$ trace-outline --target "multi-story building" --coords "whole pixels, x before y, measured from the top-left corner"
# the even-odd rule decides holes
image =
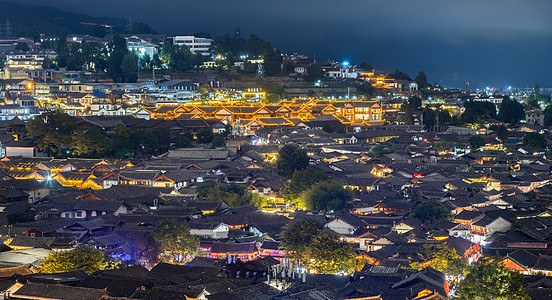
[[[132,36],[127,38],[127,47],[130,52],[134,52],[135,53],[141,57],[148,55],[151,59],[155,54],[159,53],[156,45],[136,36]]]
[[[193,54],[199,53],[205,56],[210,55],[210,48],[213,40],[208,38],[202,38],[189,35],[187,36],[177,36],[173,37],[173,44],[181,46],[183,45],[188,47]]]

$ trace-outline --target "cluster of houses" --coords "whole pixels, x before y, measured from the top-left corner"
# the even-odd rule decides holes
[[[156,294],[171,298],[212,299],[233,297],[237,299],[268,299],[272,298],[309,299],[323,296],[330,299],[445,299],[450,289],[445,274],[430,268],[419,271],[404,268],[414,262],[422,262],[427,246],[446,244],[472,263],[484,255],[500,255],[502,265],[525,274],[527,291],[535,299],[547,299],[542,295],[552,291],[546,275],[552,274],[552,267],[548,243],[552,243],[552,209],[550,205],[552,160],[544,149],[522,147],[520,138],[529,131],[540,132],[535,126],[525,125],[509,130],[506,144],[489,130],[482,137],[486,144],[476,149],[470,145],[471,135],[463,131],[427,132],[422,125],[372,126],[362,131],[326,132],[314,117],[309,126],[264,126],[247,136],[227,141],[227,147],[211,149],[201,148],[172,149],[160,157],[135,162],[104,159],[59,159],[7,155],[0,162],[0,217],[7,226],[0,228],[5,247],[0,250],[0,272],[3,292],[28,297],[64,298],[63,293],[87,292],[90,297],[126,297],[134,299],[153,299]],[[80,245],[90,245],[113,255],[124,253],[135,236],[151,237],[157,223],[167,218],[174,218],[185,223],[200,240],[200,254],[187,266],[160,264],[149,270],[139,266],[87,275],[81,273],[37,274],[35,268],[48,252],[71,249]],[[285,225],[307,219],[316,219],[355,247],[359,256],[368,261],[367,266],[353,277],[296,272],[281,246],[280,234]],[[333,213],[296,210],[280,196],[286,182],[271,167],[282,145],[297,144],[308,153],[311,165],[356,192],[349,209]],[[197,188],[206,185],[237,185],[266,199],[266,205],[233,207],[223,200],[208,201],[198,196]],[[426,200],[439,201],[450,211],[452,218],[429,224],[413,217],[413,210]],[[268,118],[286,118],[270,114],[292,107],[298,103],[283,103],[277,106],[259,107],[248,111],[223,107],[209,112],[223,115],[228,124],[241,122],[240,114],[266,113]],[[173,118],[150,111],[150,120],[130,117],[141,122],[167,124],[176,132],[187,125],[179,123],[183,114],[202,114],[200,107],[193,107],[194,112],[179,106],[181,115]],[[305,106],[341,109],[340,113],[347,112],[347,105],[306,101]],[[104,117],[84,117],[81,126],[93,126],[112,119]],[[40,285],[52,285],[52,295],[40,294]],[[126,282],[124,291],[116,288],[121,281]],[[373,146],[388,150],[378,153]],[[204,121],[222,119],[205,117]],[[22,125],[13,123],[10,130]]]

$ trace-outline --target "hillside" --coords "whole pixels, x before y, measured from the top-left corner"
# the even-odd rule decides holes
[[[31,36],[38,36],[39,32],[49,35],[57,35],[63,32],[81,34],[86,34],[91,32],[93,26],[80,24],[81,22],[112,25],[119,29],[124,28],[126,21],[121,19],[102,17],[94,17],[65,11],[61,9],[49,7],[28,5],[0,0],[0,22],[3,26],[8,19],[12,24],[12,34],[18,36],[24,35]]]

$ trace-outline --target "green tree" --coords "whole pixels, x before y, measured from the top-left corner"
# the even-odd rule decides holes
[[[310,260],[308,266],[320,274],[328,274],[345,273],[352,274],[355,270],[355,264],[356,252],[350,243],[340,240],[340,237],[335,233],[320,231],[313,239],[311,244],[308,249],[309,256]]]
[[[375,145],[377,146],[372,146],[369,150],[369,152],[378,157],[380,157],[390,153],[393,153],[394,151],[393,149],[382,147],[384,146]]]
[[[91,158],[102,157],[111,149],[111,142],[102,128],[98,127],[94,127],[85,132],[79,130],[75,130],[72,136],[72,146],[73,154],[78,156]]]
[[[464,280],[461,281],[457,289],[456,298],[460,300],[489,300],[493,299],[512,300],[517,300],[530,299],[525,290],[523,285],[524,279],[522,274],[515,271],[511,271],[502,265],[495,263],[481,263],[481,262],[470,268]]]
[[[107,67],[108,75],[116,82],[123,82],[126,78],[126,73],[123,72],[122,67],[123,60],[128,52],[128,49],[126,45],[126,40],[119,35],[115,35],[112,42],[110,46],[112,50],[107,61]]]
[[[124,82],[133,83],[137,81],[138,77],[138,60],[136,56],[132,53],[128,53],[124,55],[124,56],[121,63],[121,71],[124,76]]]
[[[451,212],[441,203],[435,200],[428,200],[430,201],[425,201],[416,207],[416,208],[413,212],[414,217],[421,221],[423,223],[429,224],[433,224],[439,221],[453,218],[452,217]]]
[[[306,81],[311,81],[311,82],[322,79],[324,72],[319,64],[315,63],[311,64],[307,67],[307,74],[305,78]]]
[[[410,106],[412,110],[417,111],[421,110],[422,106],[422,100],[420,97],[416,96],[413,96],[408,99],[408,103]]]
[[[264,61],[263,65],[265,72],[266,76],[272,76],[277,74],[281,72],[282,63],[283,59],[282,55],[279,50],[275,49],[277,50],[267,52],[264,56]]]
[[[211,148],[214,148],[212,149],[219,147],[226,147],[226,142],[224,138],[220,136],[217,136],[212,140],[211,144]]]
[[[299,207],[306,210],[311,210],[331,212],[340,211],[350,206],[350,202],[354,197],[352,190],[343,187],[343,183],[341,182],[330,180],[332,181],[323,181],[313,186],[308,190],[301,194],[298,204]]]
[[[253,193],[249,191],[242,186],[234,184],[231,184],[226,186],[212,185],[201,185],[196,188],[197,198],[201,200],[208,201],[225,201],[229,205],[233,207],[238,207],[251,204],[254,205],[260,205],[263,199],[258,199],[257,197],[253,197]]]
[[[135,153],[135,148],[133,138],[133,130],[124,126],[120,124],[114,128],[114,134],[112,139],[113,145],[113,149],[115,157],[123,159],[133,156]]]
[[[547,143],[545,136],[543,134],[535,133],[528,133],[524,135],[523,140],[523,147],[531,148],[535,147],[539,147],[545,149],[546,149]]]
[[[93,36],[100,38],[104,38],[107,32],[106,31],[105,27],[101,26],[93,26],[92,31],[91,29],[90,35]]]
[[[483,123],[487,119],[496,118],[496,109],[493,103],[489,102],[485,102],[475,101],[470,100],[465,102],[464,105],[465,110],[461,116],[461,120],[466,123],[476,124],[477,123]]]
[[[419,89],[424,89],[428,87],[429,85],[425,72],[421,71],[420,71],[416,77],[414,81],[417,83]]]
[[[251,34],[245,45],[245,49],[248,54],[252,57],[259,57],[267,53],[271,52],[274,48],[270,42],[266,41],[263,40],[254,34]]]
[[[552,124],[552,105],[550,104],[545,108],[544,113],[544,117],[543,126],[546,127],[546,128],[551,126]]]
[[[285,183],[285,187],[282,191],[282,195],[288,200],[291,201],[295,200],[299,197],[301,193],[309,189],[316,184],[323,181],[327,181],[331,179],[327,174],[321,171],[310,166],[303,170],[295,170],[291,179],[289,182]]]
[[[504,96],[497,116],[497,120],[515,125],[519,123],[519,121],[525,119],[525,114],[524,110],[523,105],[515,100],[511,100],[509,96]]]
[[[428,128],[432,127],[436,125],[436,111],[435,111],[431,109],[427,108],[423,110],[423,124]]]
[[[113,269],[123,266],[121,262],[105,256],[100,250],[90,247],[81,247],[68,251],[51,252],[42,262],[42,265],[38,267],[39,271],[43,273],[56,273],[82,270],[89,274],[93,273],[100,270]]]
[[[280,176],[286,177],[291,177],[296,170],[302,170],[306,168],[309,164],[310,159],[305,151],[300,148],[299,146],[291,144],[287,144],[279,150],[277,161],[276,164],[277,171]]]
[[[174,141],[177,148],[192,148],[193,146],[192,142],[193,136],[192,138],[191,134],[179,134],[175,139]]]
[[[397,117],[397,121],[403,123],[407,125],[413,125],[414,123],[414,118],[412,112],[411,105],[408,103],[404,103],[401,109],[404,112]]]
[[[30,50],[28,44],[24,42],[21,42],[17,43],[15,50],[25,51],[29,51]]]
[[[393,79],[404,80],[412,81],[409,75],[403,72],[398,69],[396,69],[394,73],[391,75]]]
[[[283,63],[283,71],[287,73],[285,74],[290,74],[295,72],[295,69],[296,65],[294,61],[290,59],[285,59]]]
[[[359,67],[361,70],[370,71],[374,70],[374,67],[371,65],[365,62],[362,62],[359,66]]]
[[[551,99],[550,95],[547,95],[539,92],[540,90],[538,86],[534,88],[533,93],[529,95],[529,96],[526,100],[526,104],[532,108],[537,109],[541,109],[542,107],[546,107],[551,103]]]
[[[276,104],[280,102],[281,100],[281,99],[280,95],[276,94],[267,94],[266,97],[263,102],[265,104]]]
[[[54,110],[36,116],[27,122],[26,127],[27,135],[35,141],[39,150],[47,152],[57,157],[66,156],[68,150],[71,146],[72,142],[72,136],[76,126],[75,118],[59,110]]]
[[[200,131],[197,135],[197,141],[200,143],[207,144],[212,142],[215,137],[214,133],[213,132],[210,128],[204,128],[200,130]]]
[[[154,236],[155,241],[158,243],[160,251],[160,260],[165,262],[174,263],[183,263],[189,261],[194,258],[195,255],[199,249],[199,240],[197,236],[191,235],[189,229],[185,224],[174,219],[165,219],[157,224],[155,227]]]
[[[132,24],[131,28],[127,28],[124,33],[127,34],[156,34],[156,31],[149,25],[145,23],[139,22]]]
[[[477,135],[474,135],[469,139],[469,143],[472,148],[479,148],[485,145],[485,141],[481,136]]]
[[[7,224],[6,225],[10,226],[19,223],[29,222],[34,221],[34,218],[28,215],[24,212],[20,211],[12,213],[11,213],[6,216],[7,220]]]
[[[409,265],[414,269],[421,270],[429,266],[437,270],[445,273],[451,275],[453,275],[449,273],[456,267],[455,265],[457,260],[461,260],[461,263],[466,264],[466,262],[463,258],[458,255],[456,250],[446,242],[438,244],[423,244],[424,252],[421,258],[421,262],[413,262]]]
[[[128,254],[131,258],[131,262],[135,264],[139,264],[149,269],[154,267],[159,261],[159,250],[158,245],[155,241],[152,234],[149,232],[146,233],[142,232],[134,232],[127,234],[124,238],[124,243],[122,247],[123,253]]]
[[[288,256],[293,259],[306,266],[309,257],[308,252],[311,243],[314,237],[320,233],[323,227],[321,223],[315,219],[305,219],[298,222],[289,222],[281,233],[282,242],[282,246]]]

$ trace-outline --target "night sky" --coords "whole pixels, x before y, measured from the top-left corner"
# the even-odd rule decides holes
[[[282,0],[278,1],[252,0],[92,0],[25,0],[25,2],[58,7],[71,11],[96,16],[107,16],[146,22],[160,32],[179,33],[189,33],[205,31],[215,34],[233,33],[236,25],[240,25],[244,38],[253,33],[270,41],[284,52],[298,52],[324,60],[330,58],[336,60],[348,60],[355,63],[364,61],[373,65],[378,69],[393,71],[398,68],[408,73],[413,77],[421,70],[427,72],[430,82],[440,82],[449,86],[463,86],[468,79],[474,87],[494,86],[502,89],[510,85],[520,87],[539,85],[543,87],[552,87],[552,1],[548,0],[319,0]]]

